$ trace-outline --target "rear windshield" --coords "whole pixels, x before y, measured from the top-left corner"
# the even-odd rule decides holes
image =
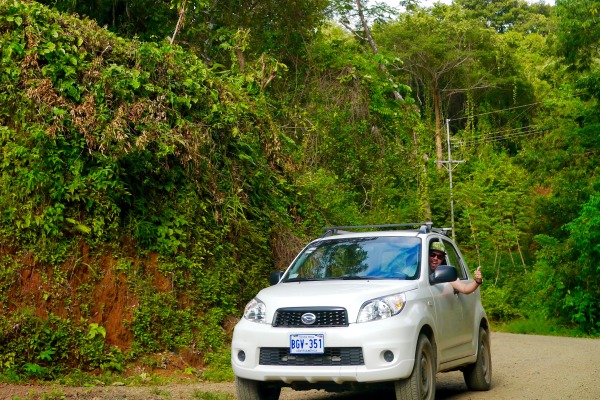
[[[346,279],[397,279],[412,280],[418,278],[421,246],[421,239],[413,237],[366,237],[360,238],[324,240],[314,243],[305,249],[296,260],[283,278],[283,282],[310,280]]]

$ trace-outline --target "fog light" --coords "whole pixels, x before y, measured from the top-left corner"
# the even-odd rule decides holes
[[[242,362],[244,362],[246,358],[246,355],[244,351],[240,350],[238,353],[238,359]]]
[[[384,360],[388,362],[392,362],[394,358],[394,355],[392,351],[386,350],[383,355]]]

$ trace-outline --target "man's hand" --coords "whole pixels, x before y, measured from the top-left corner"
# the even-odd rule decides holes
[[[480,270],[481,268],[481,266],[478,266],[474,273],[474,277],[475,281],[479,284],[481,284],[483,280],[482,274]]]

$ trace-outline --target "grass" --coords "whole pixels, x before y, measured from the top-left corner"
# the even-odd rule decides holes
[[[0,371],[0,383],[25,384],[29,384],[33,383],[41,385],[48,385],[57,384],[67,386],[95,387],[110,386],[156,386],[174,384],[186,385],[195,383],[199,381],[218,382],[229,382],[234,380],[233,374],[230,370],[222,371],[215,369],[207,369],[202,371],[198,371],[188,368],[184,370],[171,369],[173,370],[154,369],[150,371],[145,371],[133,366],[122,373],[107,372],[99,373],[86,372],[76,369],[74,369],[66,374],[58,377],[51,381],[35,379],[16,375],[11,370],[5,371]],[[154,393],[158,395],[164,395],[160,393]]]
[[[582,337],[590,337],[590,336],[574,328],[566,327],[559,324],[554,321],[538,316],[534,316],[530,317],[524,317],[501,323],[493,324],[493,330],[510,333],[521,334],[529,334],[551,336]]]
[[[149,391],[154,395],[160,396],[166,399],[170,397],[170,396],[169,392],[161,389],[155,388],[153,388]]]
[[[235,398],[231,395],[226,393],[215,393],[199,391],[194,391],[192,395],[193,399],[204,400],[232,400]]]

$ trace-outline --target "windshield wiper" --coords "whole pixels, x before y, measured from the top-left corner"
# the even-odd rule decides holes
[[[295,282],[312,281],[318,281],[322,279],[313,278],[309,278],[297,277],[298,278],[293,278],[287,279],[284,281],[282,282]]]
[[[316,281],[339,280],[376,280],[387,279],[389,278],[382,277],[366,276],[351,275],[347,276],[334,277],[318,278],[292,278],[282,281],[285,282],[295,282]]]
[[[329,278],[332,279],[351,280],[375,280],[382,279],[381,277],[367,276],[350,275],[348,276],[344,276],[333,278]]]

